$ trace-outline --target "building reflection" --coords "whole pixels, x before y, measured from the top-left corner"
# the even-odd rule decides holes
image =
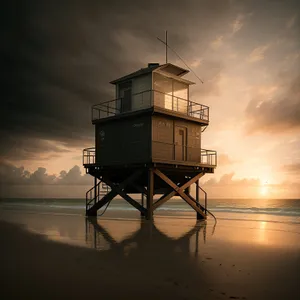
[[[207,235],[207,226],[205,221],[196,221],[194,225],[186,224],[174,226],[161,222],[148,222],[143,219],[139,220],[122,221],[118,220],[98,220],[94,217],[88,217],[86,220],[86,241],[87,245],[98,250],[113,250],[122,252],[123,255],[128,255],[138,249],[140,251],[151,243],[151,245],[159,245],[160,250],[162,249],[167,252],[183,252],[197,255],[199,251],[199,246],[206,243]],[[117,234],[117,238],[113,237]],[[174,233],[176,230],[177,236]]]

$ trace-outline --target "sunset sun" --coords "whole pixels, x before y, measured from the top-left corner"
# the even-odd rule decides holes
[[[263,196],[267,196],[269,193],[269,188],[268,183],[267,181],[263,183],[260,188],[260,194]]]

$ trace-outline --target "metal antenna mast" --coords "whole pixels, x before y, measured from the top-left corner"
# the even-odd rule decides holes
[[[168,33],[169,32],[165,31],[165,41],[164,41],[157,37],[157,39],[165,45],[165,49],[166,63],[168,63],[168,47],[169,49],[168,40]]]
[[[171,51],[182,61],[185,65],[197,78],[202,84],[204,83],[202,79],[189,67],[185,61],[181,58],[177,52],[168,45],[168,40],[167,42],[168,35],[166,30],[166,34],[165,36],[166,40],[164,41],[157,37],[158,40],[163,43],[166,47],[166,64],[168,61],[168,49],[169,47]]]
[[[166,63],[168,63],[168,33],[166,30],[165,35],[166,52]]]

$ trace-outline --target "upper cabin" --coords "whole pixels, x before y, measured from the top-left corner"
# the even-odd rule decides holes
[[[116,95],[115,100],[109,101],[93,106],[93,121],[112,116],[141,110],[153,107],[157,110],[163,109],[163,113],[179,113],[181,117],[184,115],[188,118],[190,117],[198,119],[204,125],[208,125],[209,119],[209,109],[208,107],[189,100],[189,87],[195,83],[183,78],[189,71],[169,63],[162,65],[155,63],[149,63],[147,68],[143,68],[135,72],[110,82],[116,86]]]
[[[203,130],[209,123],[209,107],[189,100],[189,86],[195,83],[183,78],[189,71],[169,63],[161,65],[153,63],[147,67],[113,81],[111,83],[115,85],[115,99],[92,106],[92,122],[95,126],[95,137],[96,147],[87,149],[84,158],[84,164],[94,164],[98,166],[120,166],[136,164],[159,163],[178,165],[208,167],[211,173],[216,165],[216,151],[201,149],[201,134]]]

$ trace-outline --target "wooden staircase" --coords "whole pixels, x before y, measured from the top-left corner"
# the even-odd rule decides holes
[[[86,192],[86,212],[90,210],[93,207],[111,191],[111,188],[101,181],[100,180],[97,184]]]

